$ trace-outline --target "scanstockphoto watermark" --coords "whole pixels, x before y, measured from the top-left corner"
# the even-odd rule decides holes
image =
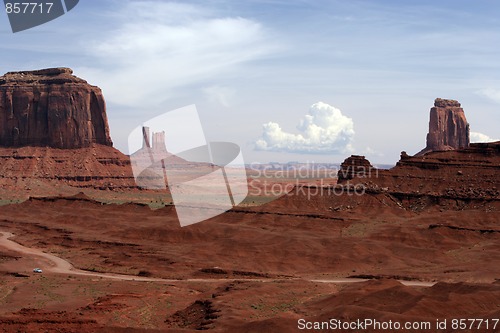
[[[402,321],[369,319],[343,320],[333,318],[327,321],[309,321],[305,319],[299,319],[297,322],[297,328],[301,331],[309,331],[328,330],[333,332],[352,331],[381,331],[385,332],[408,331],[427,331],[431,332],[452,330],[454,332],[461,331],[476,332],[496,332],[498,327],[500,327],[500,319],[496,318],[483,319],[479,318],[470,318],[436,319],[432,321]]]
[[[281,164],[279,163],[273,163],[263,164],[259,162],[254,162],[249,165],[252,178],[283,179],[298,179],[302,180],[313,179],[325,179],[329,178],[350,179],[354,178],[361,179],[379,178],[379,169],[372,166],[356,165],[353,160],[350,164],[339,166],[335,164],[327,163],[317,163],[309,161],[304,163],[297,163],[299,162]]]
[[[278,183],[266,180],[262,181],[254,179],[249,181],[249,193],[253,196],[277,197],[282,196],[300,196],[308,200],[320,196],[361,196],[367,193],[367,188],[366,184],[359,183],[355,184],[348,182],[344,184],[340,184],[334,185],[329,183],[322,179],[313,185],[302,184],[300,180],[296,179],[286,183]]]
[[[288,179],[286,178],[303,179],[336,178],[341,169],[336,164],[318,163],[312,161],[308,161],[304,163],[297,163],[299,162],[281,164],[279,163],[273,163],[263,164],[259,162],[254,162],[249,165],[252,177],[256,178],[279,179]]]
[[[4,10],[8,17],[10,24],[13,33],[24,31],[49,22],[65,14],[75,8],[79,2],[79,0],[46,0],[18,1],[4,0]]]
[[[319,330],[342,331],[364,331],[368,330],[373,331],[392,331],[390,332],[409,330],[429,331],[433,330],[433,323],[429,321],[414,321],[402,322],[390,320],[386,320],[382,321],[374,319],[360,319],[347,321],[333,318],[327,321],[308,321],[305,319],[299,319],[297,323],[297,328],[302,331],[315,331]]]
[[[371,179],[378,178],[379,174],[379,170],[372,167],[345,165],[341,168],[336,165],[323,163],[306,162],[308,163],[280,164],[276,163],[268,164],[253,163],[249,165],[249,172],[250,176],[249,187],[249,191],[251,195],[260,196],[265,196],[300,195],[309,199],[316,196],[331,195],[342,196],[340,195],[356,196],[360,196],[365,194]],[[342,179],[342,184],[337,184],[337,179]],[[356,182],[351,181],[355,173]]]

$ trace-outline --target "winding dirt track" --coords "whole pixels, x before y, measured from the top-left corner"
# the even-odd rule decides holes
[[[69,262],[61,258],[34,248],[28,248],[9,239],[15,235],[9,232],[0,231],[0,246],[26,256],[41,258],[50,261],[53,265],[43,267],[43,271],[48,271],[53,273],[62,274],[85,276],[126,281],[161,282],[167,283],[178,282],[211,282],[234,281],[245,281],[272,282],[280,279],[189,279],[180,280],[176,279],[168,279],[144,277],[110,273],[104,273],[90,272],[77,269]],[[311,282],[340,284],[347,283],[354,283],[368,281],[367,279],[351,278],[338,278],[336,279],[304,279]],[[398,281],[407,286],[430,287],[437,282],[408,281],[400,280]],[[301,278],[295,278],[298,280]]]

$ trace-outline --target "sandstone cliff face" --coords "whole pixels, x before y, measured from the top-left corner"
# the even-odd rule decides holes
[[[433,151],[454,150],[468,147],[470,142],[469,135],[469,125],[467,122],[464,111],[458,101],[437,98],[430,112],[429,131],[427,135],[427,143],[426,147],[416,155],[422,155],[428,152]]]
[[[0,146],[7,147],[37,146],[67,149],[90,147],[94,143],[108,146],[112,146],[107,120],[105,102],[100,89],[73,75],[70,68],[53,68],[44,70],[20,72],[9,72],[0,78]]]
[[[136,189],[135,181],[129,158],[114,148],[95,144],[89,147],[74,149],[56,149],[48,147],[40,147],[0,148],[0,199],[3,191],[12,192],[21,195],[29,189],[28,193],[42,195],[56,195],[69,187],[81,189],[114,190],[118,191]]]

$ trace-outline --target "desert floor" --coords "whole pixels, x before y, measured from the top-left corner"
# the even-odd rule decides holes
[[[368,319],[406,323],[431,323],[434,332],[455,332],[451,325],[454,319],[488,319],[490,327],[468,328],[459,332],[500,332],[500,323],[493,329],[494,320],[500,318],[500,265],[498,211],[489,207],[461,210],[432,207],[417,211],[401,208],[378,196],[344,197],[334,202],[326,196],[306,199],[301,192],[291,194],[259,206],[248,204],[201,223],[180,228],[173,205],[156,210],[142,204],[108,204],[84,198],[36,199],[0,207],[0,332],[138,332],[207,330],[230,332],[298,332],[300,318],[312,323],[332,320],[352,321]],[[436,320],[447,320],[447,329],[437,329]],[[341,330],[348,332],[378,331],[369,327],[364,330],[352,329]],[[35,266],[43,269],[43,274],[32,273]],[[423,329],[407,330],[419,333]]]

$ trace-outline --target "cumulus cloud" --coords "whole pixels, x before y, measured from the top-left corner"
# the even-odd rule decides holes
[[[500,141],[500,139],[494,139],[490,137],[487,135],[477,132],[470,132],[470,141],[474,143],[477,142],[493,142]]]
[[[341,110],[322,102],[318,102],[311,106],[308,114],[301,119],[297,127],[299,133],[295,134],[284,131],[279,124],[273,122],[269,122],[263,125],[263,133],[261,138],[257,140],[255,146],[256,150],[296,153],[323,154],[331,154],[351,152],[352,148],[351,144],[354,136],[354,124],[352,119],[342,114]]]
[[[479,90],[477,93],[482,96],[486,97],[495,102],[500,103],[500,90],[491,88],[487,88],[485,89]]]
[[[267,55],[274,52],[278,46],[270,41],[269,32],[258,22],[248,18],[222,16],[200,5],[170,2],[128,0],[120,4],[118,12],[105,14],[114,28],[94,40],[84,42],[88,54],[93,60],[93,67],[77,68],[78,74],[85,77],[91,82],[98,82],[111,102],[131,106],[145,106],[156,105],[173,95],[173,89],[195,84],[202,84],[208,80],[213,81],[228,73],[234,73],[238,65]]]

